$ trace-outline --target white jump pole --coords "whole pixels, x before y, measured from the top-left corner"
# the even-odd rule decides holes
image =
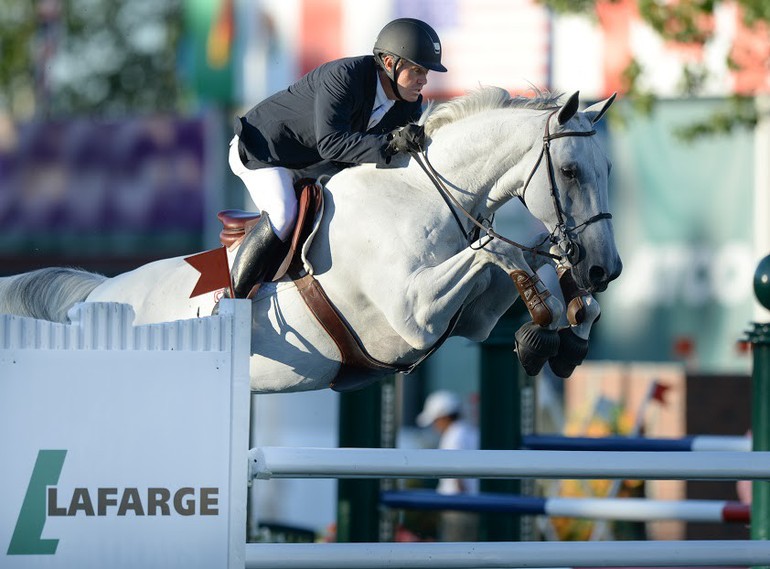
[[[263,447],[250,450],[251,477],[260,479],[283,478],[498,478],[601,479],[653,479],[770,480],[770,452],[719,452],[703,453],[681,452],[629,452],[617,453],[582,451],[441,450],[435,449],[355,449]]]
[[[317,544],[247,544],[245,568],[250,569],[362,569],[433,569],[510,568],[581,567],[622,567],[631,563],[634,567],[677,566],[748,566],[765,564],[770,558],[770,541],[731,540],[727,541],[676,541],[656,542],[634,541],[612,542],[528,542],[388,543],[349,544],[339,543]]]
[[[667,520],[694,522],[722,523],[728,515],[730,503],[723,501],[697,500],[674,501],[670,500],[655,500],[640,498],[548,498],[545,503],[545,511],[548,516],[611,520],[616,521],[639,521],[643,522]],[[733,516],[743,522],[747,522],[749,505],[742,510],[734,509]]]
[[[692,451],[697,452],[731,451],[744,452],[750,452],[752,449],[752,439],[748,436],[730,436],[708,435],[699,435],[693,437],[692,446]]]

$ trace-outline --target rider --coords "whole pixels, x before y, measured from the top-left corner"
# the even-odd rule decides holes
[[[303,177],[330,174],[352,165],[371,162],[386,167],[395,153],[424,149],[424,131],[414,123],[421,115],[422,89],[426,84],[429,71],[446,72],[441,62],[441,45],[437,33],[425,22],[410,18],[401,18],[390,22],[381,30],[375,42],[372,55],[338,59],[319,66],[288,88],[269,97],[235,120],[235,135],[230,144],[229,163],[232,171],[240,177],[262,216],[258,224],[244,239],[231,269],[236,298],[247,297],[255,285],[271,277],[287,251],[297,212],[293,183]]]

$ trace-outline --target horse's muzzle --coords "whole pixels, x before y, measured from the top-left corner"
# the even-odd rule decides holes
[[[620,274],[622,270],[622,263],[618,260],[616,267],[611,273],[606,268],[599,265],[594,265],[589,268],[588,273],[589,291],[594,292],[602,292],[606,290],[609,283],[617,278]]]

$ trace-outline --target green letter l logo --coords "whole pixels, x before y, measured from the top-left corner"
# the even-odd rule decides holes
[[[26,493],[9,546],[7,554],[12,555],[41,554],[50,555],[55,554],[59,539],[45,539],[41,538],[46,519],[46,494],[47,486],[57,485],[67,451],[63,450],[39,450],[37,458]]]

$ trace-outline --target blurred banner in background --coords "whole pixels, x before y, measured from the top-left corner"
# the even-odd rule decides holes
[[[203,226],[205,132],[203,120],[169,117],[151,117],[99,122],[85,119],[49,122],[34,122],[18,125],[15,144],[0,151],[0,225],[2,229],[0,256],[26,251],[30,254],[75,257],[177,254],[200,249]]]
[[[756,264],[753,251],[754,138],[748,129],[686,143],[674,137],[673,129],[707,114],[720,103],[715,100],[660,100],[651,116],[633,115],[625,127],[614,129],[607,148],[612,154],[611,196],[614,228],[624,267],[621,277],[598,297],[603,315],[596,327],[590,354],[595,359],[650,361],[681,361],[691,369],[713,373],[748,371],[751,358],[740,356],[737,343],[752,315],[752,277]]]
[[[188,79],[189,85],[202,100],[227,105],[233,102],[234,86],[235,14],[234,0],[184,0],[184,35],[180,67]]]
[[[735,342],[751,315],[751,276],[755,260],[770,240],[766,220],[770,208],[761,206],[770,175],[765,149],[770,147],[770,123],[757,130],[742,127],[687,144],[675,138],[673,129],[710,114],[733,93],[769,92],[767,27],[746,28],[737,3],[723,2],[699,24],[714,37],[703,47],[662,40],[641,17],[639,0],[598,2],[594,18],[554,12],[534,0],[156,0],[166,7],[168,31],[159,35],[157,23],[141,21],[152,0],[124,4],[142,26],[130,29],[140,55],[147,58],[148,39],[167,38],[174,48],[161,52],[185,89],[177,107],[162,114],[126,113],[110,119],[69,118],[46,122],[45,104],[56,101],[55,80],[77,83],[78,52],[69,44],[65,25],[77,10],[57,0],[40,1],[38,5],[54,7],[30,22],[45,38],[43,56],[34,68],[45,80],[34,119],[0,114],[0,274],[63,263],[116,274],[157,258],[190,254],[217,246],[217,210],[246,206],[244,188],[226,169],[226,152],[234,116],[291,83],[316,66],[335,58],[370,53],[379,29],[395,17],[416,17],[431,23],[442,39],[447,74],[430,74],[425,100],[441,101],[484,85],[496,85],[516,94],[530,95],[533,88],[570,93],[579,89],[584,103],[621,92],[612,113],[624,114],[626,125],[606,120],[599,126],[615,167],[610,177],[613,223],[626,270],[600,299],[604,309],[589,356],[595,359],[639,359],[645,361],[685,361],[703,371],[746,369],[747,358],[735,356]],[[628,65],[633,62],[648,70],[641,86],[662,98],[651,115],[634,114],[624,100]],[[701,95],[676,99],[682,70],[709,70]],[[501,232],[514,233],[524,216],[511,205],[497,216]],[[112,15],[117,5],[102,0],[101,10]],[[123,66],[109,50],[102,50],[119,71]],[[141,75],[146,90],[158,77]],[[728,56],[741,67],[727,66]]]

